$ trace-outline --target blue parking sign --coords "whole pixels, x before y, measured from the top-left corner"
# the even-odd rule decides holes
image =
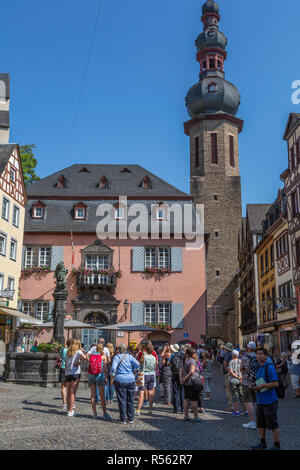
[[[190,336],[189,335],[188,333],[184,333],[183,337],[186,339]]]

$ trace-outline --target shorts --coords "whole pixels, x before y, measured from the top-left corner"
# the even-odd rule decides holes
[[[240,383],[235,383],[231,381],[230,384],[230,388],[232,396],[232,401],[235,403],[244,401],[243,398],[243,391],[242,384]]]
[[[92,374],[88,374],[88,384],[89,386],[93,385],[100,386],[104,386],[105,384],[105,376],[104,372],[101,373],[96,375]]]
[[[265,429],[274,430],[279,428],[278,420],[277,415],[278,405],[278,401],[276,401],[271,404],[265,405],[257,405],[257,428],[261,428]]]
[[[292,374],[291,377],[292,384],[292,388],[295,390],[300,388],[300,375],[296,375]]]
[[[71,382],[77,380],[81,378],[81,374],[75,374],[73,375],[66,375],[66,382]]]
[[[198,402],[199,396],[200,396],[200,392],[195,390],[193,386],[190,386],[184,385],[184,394],[185,400],[189,400],[193,402]]]
[[[152,375],[144,375],[144,387],[140,387],[139,390],[141,391],[145,391],[147,390],[152,391],[154,390],[155,382],[155,376],[154,374]]]
[[[254,390],[249,387],[245,385],[242,385],[243,402],[248,403],[256,403],[256,394],[255,390]]]
[[[65,369],[63,369],[61,368],[59,372],[59,383],[63,383],[66,382]]]

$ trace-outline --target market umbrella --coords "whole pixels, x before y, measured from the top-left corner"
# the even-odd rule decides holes
[[[150,326],[136,324],[132,322],[122,322],[117,324],[101,327],[102,330],[117,331],[124,331],[128,333],[128,341],[130,344],[130,333],[135,331],[138,332],[152,332],[159,331],[155,328],[149,327]]]
[[[71,319],[67,319],[64,324],[64,328],[68,330],[68,339],[70,330],[77,329],[96,329],[97,327],[91,325],[86,323],[80,322],[76,320]],[[48,322],[41,325],[45,328],[53,328],[54,325],[53,322]]]

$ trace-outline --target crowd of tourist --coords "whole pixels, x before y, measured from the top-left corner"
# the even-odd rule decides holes
[[[91,403],[93,418],[98,419],[96,402],[102,407],[104,420],[113,420],[107,410],[107,405],[113,401],[116,394],[119,410],[121,424],[132,424],[146,407],[149,416],[153,415],[153,408],[162,400],[174,414],[182,414],[185,421],[201,422],[199,415],[204,414],[204,402],[212,400],[211,383],[214,373],[220,373],[214,365],[218,364],[224,374],[227,405],[226,411],[231,412],[233,416],[248,416],[250,421],[242,426],[247,429],[258,429],[260,441],[253,449],[266,449],[266,429],[272,430],[274,443],[273,450],[280,449],[280,435],[277,415],[278,409],[278,399],[284,398],[286,389],[290,386],[290,374],[296,398],[300,398],[300,374],[299,367],[291,362],[288,354],[284,353],[275,361],[263,347],[257,347],[254,342],[249,342],[246,350],[242,351],[228,343],[216,351],[191,342],[180,346],[178,344],[161,346],[156,353],[151,341],[144,341],[138,350],[136,342],[132,341],[128,346],[121,344],[116,348],[111,344],[104,345],[104,339],[100,337],[98,345],[92,345],[86,353],[78,339],[69,340],[60,353],[59,359],[62,406],[67,412],[68,417],[76,416],[75,409],[76,395],[81,376],[81,365],[84,360],[88,362],[88,382],[91,393]]]

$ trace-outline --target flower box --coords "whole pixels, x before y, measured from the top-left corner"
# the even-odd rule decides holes
[[[146,267],[145,269],[145,273],[152,275],[165,275],[171,273],[171,268],[160,268]]]
[[[35,267],[31,266],[32,267],[26,267],[23,271],[22,269],[22,274],[26,277],[27,277],[33,274],[46,274],[52,271],[50,266],[39,266]]]
[[[161,331],[171,331],[173,329],[171,325],[170,324],[162,323],[154,324],[156,323],[146,323],[146,326],[148,326],[152,328],[154,328]]]
[[[119,270],[115,270],[115,268],[111,267],[113,268],[106,269],[102,269],[96,270],[98,269],[80,268],[73,268],[71,273],[73,276],[77,276],[78,274],[89,275],[93,274],[110,275],[114,275],[118,278],[122,277],[121,276],[121,271]]]

